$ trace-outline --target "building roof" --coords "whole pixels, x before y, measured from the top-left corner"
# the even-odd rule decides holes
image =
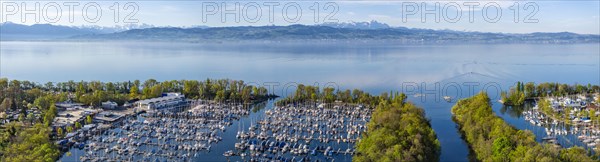
[[[167,96],[155,98],[143,100],[137,102],[137,103],[144,104],[149,104],[153,103],[164,102],[168,101],[175,100],[183,99],[185,97],[182,95],[177,95],[179,96],[172,95],[174,96]]]
[[[102,104],[108,104],[115,105],[118,103],[111,101],[105,101],[107,102],[102,102]]]
[[[55,106],[63,108],[67,108],[80,107],[84,105],[84,104],[79,103],[75,103],[69,100],[68,101],[55,103]]]

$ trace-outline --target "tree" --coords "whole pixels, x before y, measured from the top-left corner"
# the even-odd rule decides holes
[[[44,121],[45,125],[49,126],[53,121],[55,117],[58,112],[56,107],[53,103],[53,105],[51,105],[48,111],[44,113]]]
[[[86,118],[86,124],[92,124],[93,122],[93,120],[91,116],[89,115],[87,115]]]
[[[60,137],[62,137],[64,132],[63,133],[63,129],[60,127],[58,127],[56,131],[57,131],[57,135]]]
[[[570,123],[571,122],[570,117],[571,108],[567,108],[569,107],[565,108],[564,109],[564,120],[566,123]]]
[[[27,118],[27,119],[29,123],[33,123],[35,119],[35,117],[33,113],[28,113]]]
[[[73,127],[71,126],[67,126],[66,129],[68,133],[71,133],[73,131]]]
[[[80,122],[75,122],[75,129],[80,129],[82,127]]]
[[[10,109],[12,106],[12,99],[8,98],[4,98],[4,99],[0,105],[0,112],[5,112],[5,111]]]
[[[249,103],[251,100],[251,98],[252,86],[247,86],[242,89],[241,98],[245,103]]]
[[[513,147],[513,145],[510,140],[505,136],[501,136],[503,137],[496,138],[493,143],[492,150],[492,159],[495,161],[510,161],[509,156],[509,155],[512,151]]]
[[[107,96],[106,92],[101,90],[95,90],[94,89],[92,98],[91,102],[91,106],[92,105],[98,106],[102,104],[100,103],[105,100],[106,100]]]
[[[76,97],[77,101],[79,101],[81,96],[83,96],[86,92],[87,94],[87,91],[84,85],[84,83],[82,80],[80,83],[79,81],[75,94],[76,92]]]
[[[224,92],[225,94],[224,90],[221,90],[217,91],[215,98],[215,100],[221,102],[225,100]]]
[[[129,95],[129,98],[133,99],[138,97],[139,94],[139,90],[138,86],[133,85],[135,86],[131,87]]]
[[[51,82],[47,82],[45,85],[46,90],[53,90],[54,88],[54,84]]]
[[[331,103],[335,101],[335,97],[333,93],[335,89],[330,87],[323,89],[324,93],[323,100],[327,103]]]
[[[299,84],[296,89],[296,91],[294,95],[294,97],[295,99],[300,101],[304,100],[306,96],[306,92],[305,87],[303,84]]]
[[[157,84],[152,87],[150,95],[145,98],[151,98],[160,97],[162,95],[163,91],[163,89],[161,85]]]
[[[0,78],[0,90],[2,90],[7,89],[9,84],[8,83],[8,79],[6,78]]]
[[[20,115],[19,113],[18,120],[18,121],[23,122],[25,121],[25,115],[21,113]]]
[[[195,99],[199,97],[199,82],[195,80],[186,80],[182,82],[184,83],[183,87],[183,93],[186,97]]]
[[[528,82],[527,84],[526,82],[524,89],[525,89],[526,97],[533,97],[537,94],[534,93],[536,92],[535,88],[535,84],[532,82]]]

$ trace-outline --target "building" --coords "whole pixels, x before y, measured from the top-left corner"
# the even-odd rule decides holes
[[[116,109],[118,106],[119,105],[115,102],[109,101],[105,101],[107,102],[102,102],[102,108],[107,109]]]
[[[99,110],[92,109],[86,108],[82,108],[84,109],[69,110],[63,111],[59,111],[52,124],[52,127],[55,129],[59,127],[66,129],[67,126],[73,126],[75,122],[79,122],[83,123],[88,115],[92,115],[96,114],[101,111]]]
[[[94,117],[94,122],[99,123],[109,124],[119,120],[123,117],[125,116],[123,115],[106,111],[98,113]]]
[[[184,95],[179,93],[166,93],[161,97],[143,100],[137,101],[135,104],[137,109],[140,110],[152,111],[159,110],[169,110],[180,109],[185,108],[189,106],[189,104]]]
[[[79,103],[75,103],[70,100],[63,102],[59,102],[54,105],[60,110],[74,110],[83,108],[83,104]]]

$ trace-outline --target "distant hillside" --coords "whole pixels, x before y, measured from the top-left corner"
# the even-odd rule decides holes
[[[29,39],[54,38],[65,38],[77,35],[89,34],[93,34],[96,32],[92,31],[86,30],[69,27],[63,26],[58,26],[47,24],[43,24],[25,25],[7,22],[0,24],[0,36],[3,40],[10,39],[20,39],[24,38]]]
[[[318,40],[329,41],[333,40],[346,41],[382,41],[398,43],[550,43],[554,44],[567,43],[599,43],[600,35],[588,35],[565,32],[555,33],[506,34],[502,33],[467,32],[447,30],[413,29],[402,27],[391,27],[386,24],[375,21],[369,22],[329,23],[309,26],[305,25],[275,26],[261,26],[253,27],[249,26],[231,27],[213,27],[199,26],[190,28],[170,27],[155,27],[147,24],[109,27],[90,26],[74,27],[45,24],[24,25],[7,22],[0,24],[0,39],[5,40],[54,40],[59,39],[64,41],[75,40],[124,40],[129,41],[133,40],[148,41],[184,41],[199,42],[203,41],[212,42],[256,40],[261,41],[291,41]]]
[[[277,41],[282,40],[365,40],[387,40],[406,43],[454,43],[458,42],[462,43],[466,42],[477,43],[598,43],[600,39],[600,35],[585,35],[565,32],[561,33],[542,33],[520,34],[487,33],[477,32],[463,32],[447,30],[414,29],[404,28],[384,28],[372,29],[338,28],[319,25],[315,26],[297,25],[292,25],[288,26],[271,26],[249,27],[226,27],[204,28],[159,28],[137,29],[117,33],[107,34],[96,34],[84,35],[73,37],[75,39],[110,40],[165,40],[188,41],[219,40],[273,40]]]
[[[130,25],[109,27],[93,26],[64,26],[48,24],[40,24],[28,25],[18,24],[10,22],[6,22],[4,23],[0,23],[0,38],[3,40],[43,40],[54,39],[67,38],[79,35],[100,34],[104,34],[111,33],[120,32],[132,29],[139,29],[155,27],[150,25],[144,24],[139,25],[135,24]]]

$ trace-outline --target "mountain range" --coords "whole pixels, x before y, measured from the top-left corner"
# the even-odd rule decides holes
[[[14,40],[31,39],[35,40],[40,39],[52,39],[67,38],[78,35],[97,34],[105,34],[125,31],[135,29],[153,28],[156,26],[145,24],[134,24],[119,26],[108,27],[98,26],[66,26],[47,24],[39,24],[27,25],[19,24],[11,22],[0,23],[0,37],[3,40]]]
[[[397,27],[391,27],[387,24],[374,21],[368,22],[328,23],[317,25],[262,26],[214,27],[207,27],[203,26],[187,28],[179,27],[157,27],[146,25],[113,28],[91,27],[73,27],[44,24],[26,25],[11,23],[0,24],[0,39],[5,40],[13,40],[34,39],[30,37],[37,37],[49,39],[72,40],[127,40],[162,41],[189,41],[193,42],[229,41],[250,41],[255,40],[274,41],[297,40],[333,40],[384,41],[390,41],[404,43],[528,43],[600,43],[600,35],[579,34],[567,32],[553,33],[538,33],[518,34],[502,33],[470,32],[447,30],[438,30]]]

